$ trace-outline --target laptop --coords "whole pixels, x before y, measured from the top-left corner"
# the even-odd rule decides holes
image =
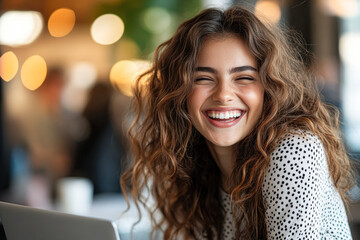
[[[75,215],[40,209],[19,205],[4,202],[0,202],[0,218],[4,228],[7,240],[65,240],[116,240],[120,240],[119,233],[116,224],[110,220],[81,216]]]

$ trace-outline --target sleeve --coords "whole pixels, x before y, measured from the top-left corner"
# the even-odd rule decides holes
[[[263,191],[263,197],[265,209],[265,217],[268,239],[320,239],[321,217],[321,205],[322,183],[324,176],[324,165],[327,166],[324,150],[319,140],[313,136],[288,135],[280,143],[271,156],[270,164],[264,176]]]

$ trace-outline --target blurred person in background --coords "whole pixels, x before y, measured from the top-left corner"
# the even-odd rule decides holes
[[[29,131],[37,131],[28,133],[29,138],[33,137],[33,139],[28,139],[27,142],[29,146],[33,168],[45,168],[52,178],[57,178],[65,176],[69,173],[71,164],[70,138],[66,130],[66,123],[62,111],[61,102],[60,100],[65,82],[65,78],[63,70],[59,68],[51,68],[48,73],[45,82],[38,90],[38,104],[35,104],[35,109],[30,109],[34,118],[32,122],[32,127],[29,125]]]
[[[94,183],[94,194],[121,192],[119,181],[123,161],[126,161],[127,150],[126,139],[123,134],[123,130],[116,125],[124,121],[127,116],[123,106],[121,104],[125,101],[115,101],[121,93],[115,91],[107,81],[98,81],[90,90],[89,95],[89,99],[82,115],[86,122],[87,128],[87,133],[83,140],[78,142],[75,151],[71,175],[89,178]],[[114,111],[123,113],[120,116],[114,116]]]
[[[8,125],[7,134],[9,137],[12,150],[11,163],[12,194],[15,202],[20,202],[34,206],[48,207],[54,186],[56,180],[69,174],[71,165],[71,146],[72,142],[67,130],[67,124],[61,106],[60,100],[65,80],[64,70],[58,66],[49,68],[45,81],[36,91],[31,92],[29,91],[23,92],[22,99],[16,107],[9,106],[6,113]],[[8,105],[12,102],[9,100]]]
[[[135,89],[135,102],[136,118],[130,132],[134,153],[134,164],[122,177],[123,192],[130,195],[139,203],[149,207],[155,230],[162,230],[164,239],[352,239],[344,204],[347,200],[346,194],[353,182],[350,163],[339,130],[339,115],[337,109],[322,102],[313,73],[308,70],[300,56],[306,51],[294,34],[288,34],[275,27],[259,21],[252,12],[237,6],[224,11],[216,9],[208,9],[180,25],[173,37],[159,46],[155,53],[153,68],[138,79]],[[147,205],[149,193],[155,200],[153,207]]]

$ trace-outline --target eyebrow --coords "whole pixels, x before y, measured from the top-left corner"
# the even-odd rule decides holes
[[[257,71],[257,69],[251,66],[247,65],[244,65],[246,66],[235,67],[231,69],[229,71],[231,74],[248,70],[255,71]],[[213,73],[215,74],[219,72],[215,69],[210,67],[197,67],[196,66],[195,71],[208,72]]]

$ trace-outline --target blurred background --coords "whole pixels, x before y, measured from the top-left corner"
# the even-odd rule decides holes
[[[360,0],[183,0],[0,0],[0,200],[47,208],[51,208],[57,196],[56,185],[59,180],[66,177],[81,177],[91,180],[94,196],[106,193],[121,193],[118,180],[129,160],[129,144],[126,134],[132,117],[129,111],[131,96],[130,86],[133,79],[148,68],[155,48],[173,34],[179,23],[209,6],[225,8],[233,4],[243,4],[253,9],[258,16],[274,24],[284,25],[301,33],[306,48],[314,54],[315,60],[306,59],[308,64],[318,75],[318,83],[325,101],[338,107],[341,111],[343,136],[352,159],[358,163],[360,155]],[[350,215],[353,232],[359,231],[360,213],[360,188],[358,184],[351,190],[350,197],[352,201]]]

